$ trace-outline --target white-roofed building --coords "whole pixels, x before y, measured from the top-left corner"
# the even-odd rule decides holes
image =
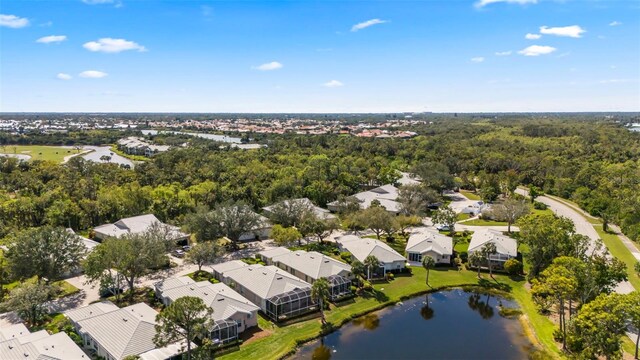
[[[453,253],[453,238],[441,234],[435,230],[428,228],[422,227],[420,228],[414,228],[409,237],[406,247],[406,254],[410,264],[416,266],[421,266],[422,260],[424,256],[431,256],[437,264],[450,264]]]
[[[90,359],[66,333],[62,332],[51,335],[45,330],[30,333],[24,324],[16,324],[5,328],[0,329],[0,359],[5,360],[22,360],[26,359],[49,360],[65,360],[69,359],[78,360]]]
[[[188,277],[182,277],[178,278],[172,278],[156,284],[156,292],[160,300],[167,306],[178,299],[185,296],[191,296],[200,298],[209,307],[214,310],[212,315],[215,325],[211,330],[210,336],[213,341],[223,343],[237,339],[238,334],[249,328],[257,325],[257,314],[259,307],[252,303],[225,284],[221,283],[212,284],[208,281],[194,282],[187,281]],[[175,286],[178,280],[185,278],[181,282],[184,284],[180,286]],[[164,290],[157,291],[159,288]],[[171,285],[164,285],[167,283]]]
[[[156,334],[155,321],[158,312],[144,303],[139,303],[133,305],[108,311],[107,305],[101,309],[93,304],[88,306],[92,310],[81,312],[82,308],[71,311],[76,318],[83,318],[76,322],[72,321],[87,348],[95,350],[97,355],[109,360],[120,360],[131,355],[139,355],[156,349],[153,339]],[[181,347],[173,347],[169,346],[165,350],[170,353],[172,348],[176,351],[165,358],[170,358],[182,353]],[[101,313],[100,309],[106,311]]]
[[[311,285],[281,269],[272,265],[266,266],[255,264],[237,268],[233,270],[225,271],[222,277],[222,281],[240,294],[259,307],[267,316],[276,321],[285,319],[315,310],[316,306],[311,298]]]
[[[169,240],[175,241],[176,243],[187,242],[190,236],[190,235],[181,231],[178,227],[162,223],[152,213],[143,215],[132,217],[122,219],[112,224],[106,224],[94,228],[95,238],[101,241],[111,237],[116,238],[131,234],[141,234],[150,230],[155,226],[165,233]]]
[[[397,201],[398,195],[398,188],[390,184],[387,184],[368,191],[358,193],[351,196],[357,200],[361,209],[366,209],[370,207],[372,202],[376,200],[389,212],[396,215],[400,213],[401,209],[401,204]],[[335,212],[340,211],[341,201],[335,201],[327,204],[328,209]]]
[[[234,270],[243,267],[249,266],[250,265],[240,260],[233,260],[217,264],[216,264],[211,267],[213,272],[214,278],[220,281],[224,278],[224,274],[228,271]]]
[[[266,263],[268,265],[273,265],[273,258],[282,255],[290,253],[292,251],[284,247],[274,247],[276,248],[272,248],[258,252],[258,255],[262,261]]]
[[[264,240],[269,238],[271,234],[272,227],[273,227],[268,218],[264,216],[254,213],[259,218],[257,225],[250,231],[241,235],[239,238],[239,241],[249,241]]]
[[[330,296],[332,300],[336,300],[352,294],[350,289],[352,274],[350,265],[341,262],[318,252],[309,252],[302,250],[298,250],[281,254],[272,258],[273,265],[282,269],[303,280],[312,284],[317,280],[324,277],[329,282],[330,288]]]
[[[502,232],[485,228],[481,228],[474,232],[469,243],[468,254],[470,255],[477,251],[481,251],[483,246],[488,243],[493,243],[496,247],[497,253],[489,256],[493,267],[502,268],[506,261],[512,258],[516,258],[518,245],[516,240],[508,236],[502,234]]]
[[[364,263],[365,259],[369,256],[375,256],[381,263],[380,269],[375,269],[373,273],[380,273],[384,275],[388,272],[396,272],[405,269],[406,259],[390,247],[385,243],[376,239],[364,238],[354,235],[346,235],[335,239],[341,251],[347,251],[353,255],[357,260]]]
[[[84,237],[77,234],[74,230],[70,228],[66,228],[66,231],[70,233],[71,234],[75,235],[80,238],[84,245],[87,251],[87,254],[93,250],[100,243],[93,240]]]

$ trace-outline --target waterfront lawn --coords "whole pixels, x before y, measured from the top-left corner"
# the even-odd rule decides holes
[[[459,270],[448,268],[436,268],[431,270],[429,287],[425,284],[426,270],[421,267],[412,267],[412,275],[399,274],[390,282],[379,282],[373,284],[373,291],[357,297],[351,303],[341,304],[337,307],[332,305],[331,310],[326,312],[327,321],[334,327],[338,327],[354,318],[417,295],[430,291],[435,291],[452,287],[479,285],[504,291],[513,297],[518,302],[538,337],[547,348],[557,354],[559,350],[553,340],[554,325],[545,317],[538,314],[529,293],[524,287],[525,279],[517,278],[512,278],[502,275],[495,275],[495,280],[491,279],[488,274],[482,274],[482,279],[478,280],[475,271]],[[319,319],[306,320],[299,323],[283,326],[276,325],[261,318],[258,325],[263,329],[272,333],[267,336],[241,345],[239,351],[221,356],[225,360],[258,358],[265,359],[278,359],[293,351],[299,343],[318,337],[322,330]],[[531,332],[530,328],[525,330]]]
[[[0,153],[12,154],[27,155],[31,157],[30,161],[37,160],[53,161],[60,164],[64,159],[64,157],[78,153],[76,149],[53,146],[45,146],[23,145],[8,145],[0,147]]]
[[[594,225],[595,229],[609,251],[612,255],[625,263],[629,281],[636,290],[640,290],[640,277],[634,272],[634,265],[637,261],[633,254],[629,251],[616,234],[610,233],[604,231],[602,225]]]

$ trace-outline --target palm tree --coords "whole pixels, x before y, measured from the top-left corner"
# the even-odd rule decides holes
[[[469,262],[471,265],[476,267],[478,272],[477,275],[479,279],[480,277],[480,267],[481,263],[484,259],[483,255],[478,251],[474,251],[469,257]]]
[[[364,263],[364,264],[367,268],[368,272],[367,273],[367,280],[370,280],[371,270],[371,268],[375,268],[380,267],[380,262],[378,258],[373,255],[370,255],[365,258]]]
[[[428,255],[424,255],[422,261],[422,266],[426,269],[427,273],[426,280],[426,284],[429,285],[429,277],[430,269],[434,267],[435,265],[435,261],[432,257]]]
[[[365,275],[366,271],[365,265],[361,262],[357,260],[354,260],[351,264],[352,270],[351,270],[356,280],[356,281],[359,288],[361,283],[361,278]]]
[[[316,300],[319,305],[321,316],[322,325],[326,325],[326,321],[324,313],[324,303],[329,300],[330,293],[329,288],[330,290],[330,285],[326,278],[320,278],[314,282],[312,286],[311,293],[312,298]]]
[[[495,254],[497,253],[497,249],[495,244],[493,243],[487,242],[489,243],[484,244],[480,251],[482,255],[486,258],[488,267],[489,267],[490,276],[493,277],[492,274],[492,270],[491,255]]]

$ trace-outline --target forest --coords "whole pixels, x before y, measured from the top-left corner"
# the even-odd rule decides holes
[[[24,229],[45,225],[70,227],[80,231],[125,217],[151,212],[164,221],[182,226],[186,216],[202,208],[214,208],[217,204],[240,200],[257,210],[282,199],[307,197],[319,206],[366,189],[395,181],[398,170],[418,174],[428,188],[440,190],[455,187],[477,191],[485,201],[491,201],[518,185],[535,186],[543,192],[572,200],[592,214],[621,227],[624,233],[636,242],[640,239],[640,133],[629,131],[615,122],[574,117],[554,119],[539,118],[459,119],[452,116],[410,128],[420,135],[411,139],[372,139],[333,135],[262,135],[257,138],[268,147],[250,151],[221,147],[219,143],[196,138],[180,139],[190,144],[158,155],[130,170],[108,163],[92,163],[76,157],[66,164],[36,161],[24,162],[0,157],[0,238]],[[0,134],[0,144],[38,144],[63,145],[113,143],[119,138],[136,133],[132,131],[73,131],[51,135],[39,134],[17,135]],[[177,139],[158,137],[158,143],[178,143]]]

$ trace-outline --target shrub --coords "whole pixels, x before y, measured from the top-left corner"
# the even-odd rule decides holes
[[[387,280],[393,280],[395,276],[394,275],[393,273],[388,273],[386,274]]]
[[[350,285],[350,290],[352,293],[356,293],[357,289],[357,287],[353,285],[351,287]]]
[[[392,243],[395,242],[395,237],[393,236],[388,236],[387,235],[386,240],[388,243]]]
[[[363,285],[363,289],[367,291],[369,291],[373,289],[373,288],[370,282],[368,281],[364,281]]]
[[[350,263],[351,263],[351,254],[348,252],[341,252],[340,254],[340,258],[344,260],[345,262]]]
[[[461,251],[458,255],[458,256],[463,263],[466,263],[468,260],[468,252],[466,251]]]
[[[539,210],[545,210],[549,207],[547,205],[538,201],[535,201],[533,205],[534,209]]]
[[[523,264],[519,261],[515,259],[508,259],[504,264],[504,268],[509,274],[513,275],[517,275],[522,274],[523,270]]]

